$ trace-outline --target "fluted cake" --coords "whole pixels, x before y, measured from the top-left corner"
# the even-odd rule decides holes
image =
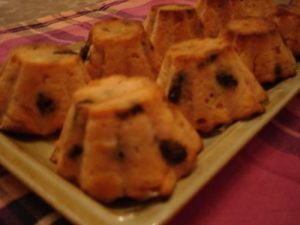
[[[145,200],[150,198],[170,196],[177,180],[191,172],[195,165],[197,155],[202,147],[202,141],[196,132],[179,111],[167,103],[163,98],[161,91],[158,86],[147,78],[139,77],[112,76],[90,84],[75,93],[72,106],[70,110],[61,135],[56,145],[56,149],[52,158],[56,162],[58,174],[78,184],[83,190],[96,199],[105,202],[110,202],[123,197],[132,198],[138,200]]]

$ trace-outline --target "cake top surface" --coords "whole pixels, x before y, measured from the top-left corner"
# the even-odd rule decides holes
[[[125,116],[128,114],[136,114],[144,111],[144,106],[152,102],[163,102],[162,92],[156,83],[145,77],[131,77],[129,78],[122,75],[113,75],[104,79],[93,81],[87,86],[78,90],[74,95],[75,102],[89,111],[89,115],[95,118],[107,115],[112,111],[116,110],[124,113],[124,115],[120,114],[120,117]]]
[[[103,20],[96,23],[92,29],[90,34],[90,38],[92,43],[97,45],[97,43],[120,41],[125,40],[123,41],[129,40],[135,37],[144,31],[141,23],[137,21],[133,21],[116,19],[106,19],[108,20]]]
[[[244,19],[239,19],[231,21],[227,26],[228,31],[234,33],[234,34],[245,35],[252,35],[265,34],[276,30],[276,25],[272,22],[268,20],[259,18],[246,18]]]
[[[155,96],[160,92],[156,92],[159,88],[154,82],[149,79],[145,77],[133,77],[129,78],[122,75],[113,75],[104,79],[92,81],[89,85],[80,89],[74,94],[74,98],[76,102],[84,102],[97,103],[101,102],[101,103],[105,102],[119,99],[124,97],[130,99],[130,98],[137,99],[144,99]]]
[[[179,11],[183,10],[181,11],[190,10],[194,10],[194,7],[190,5],[180,4],[161,4],[163,5],[158,5],[153,7],[153,9],[158,9],[162,11],[162,10],[165,11]]]
[[[206,39],[193,39],[189,40],[176,44],[171,47],[167,53],[167,55],[176,58],[180,58],[193,59],[191,58],[200,59],[206,59],[206,58],[219,53],[228,47],[228,44],[222,39],[218,39],[208,38]]]
[[[13,50],[11,56],[14,57],[14,56],[21,60],[23,62],[37,64],[56,64],[73,62],[79,57],[77,53],[70,49],[65,46],[62,46],[50,44],[34,44],[30,45],[26,45],[20,46]]]

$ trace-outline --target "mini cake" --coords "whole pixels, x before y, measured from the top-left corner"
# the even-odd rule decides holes
[[[90,31],[88,43],[82,48],[81,54],[84,60],[86,60],[86,67],[92,78],[100,78],[108,76],[112,74],[119,73],[129,76],[143,75],[152,79],[156,78],[158,71],[158,59],[149,41],[141,23],[137,21],[122,20],[116,19],[108,19],[97,22]]]
[[[155,49],[159,54],[162,60],[165,53],[170,46],[175,43],[186,40],[202,36],[203,27],[201,22],[197,15],[196,11],[194,7],[187,5],[171,4],[169,5],[157,5],[151,8],[150,12],[146,18],[144,25],[146,31]]]
[[[242,59],[254,74],[260,83],[267,83],[272,82],[295,75],[296,71],[296,63],[291,51],[287,48],[282,39],[273,22],[264,19],[252,18],[250,19],[242,19],[233,21],[228,24],[226,36],[237,51]]]
[[[271,14],[274,10],[274,4],[272,0],[218,0],[198,0],[196,4],[196,8],[199,16],[203,22],[205,35],[211,37],[217,37],[224,28],[228,22],[234,19],[249,17],[264,17]]]
[[[278,7],[277,5],[277,10],[272,17],[273,20],[276,24],[280,33],[288,47],[289,47],[295,56],[299,57],[300,55],[300,29],[299,31],[300,23],[300,5],[298,6],[294,6],[296,5],[289,6],[279,5]]]
[[[202,146],[202,141],[196,132],[179,111],[167,103],[163,98],[162,93],[158,86],[147,78],[141,77],[110,76],[110,77],[93,82],[88,86],[79,90],[75,93],[74,98],[60,137],[57,143],[52,159],[56,164],[58,173],[67,179],[76,183],[91,196],[99,201],[110,202],[124,197],[139,200],[145,200],[150,198],[166,196],[170,195],[178,178],[189,174],[194,167],[197,155]]]
[[[249,70],[236,53],[228,44],[220,39],[210,39],[198,40],[196,39],[183,42],[172,46],[166,54],[157,82],[164,90],[165,96],[174,104],[178,106],[186,117],[199,132],[208,133],[221,125],[225,125],[237,120],[247,118],[258,113],[264,112],[264,107],[262,103],[266,101],[267,97],[265,92]]]
[[[54,132],[62,127],[68,108],[71,102],[71,98],[75,90],[87,84],[89,77],[81,60],[78,54],[63,46],[59,46],[47,44],[41,44],[39,45],[32,45],[20,46],[13,50],[0,71],[0,126],[2,130],[45,136]]]

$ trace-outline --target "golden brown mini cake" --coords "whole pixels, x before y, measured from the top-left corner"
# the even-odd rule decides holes
[[[271,14],[274,10],[274,4],[272,0],[218,0],[198,0],[196,4],[196,8],[199,16],[203,22],[205,35],[211,37],[217,37],[221,31],[223,31],[229,21],[240,18],[251,17],[265,17]]]
[[[128,76],[135,76],[138,74],[154,79],[156,78],[158,70],[158,57],[156,57],[153,49],[141,23],[137,21],[133,21],[117,19],[107,19],[99,22],[94,25],[90,32],[88,42],[81,51],[83,58],[87,60],[86,65],[89,72],[92,78],[100,78],[108,76],[115,73],[121,73]]]
[[[266,83],[276,81],[296,74],[296,63],[291,51],[287,47],[284,43],[274,23],[265,19],[252,18],[246,19],[235,20],[229,23],[227,27],[227,37],[228,39],[237,51],[242,59],[254,74],[260,83]]]
[[[75,90],[87,84],[89,77],[81,60],[78,54],[63,46],[59,46],[47,44],[41,44],[39,45],[32,45],[20,46],[13,50],[0,71],[0,125],[2,130],[45,136],[54,132],[62,127],[65,116],[70,105],[72,96]]]
[[[280,33],[288,47],[289,47],[295,56],[299,57],[300,55],[300,29],[299,31],[300,23],[300,6],[294,5],[289,6],[279,5],[278,7],[277,5],[277,10],[272,17],[273,20],[276,24],[278,28]]]
[[[145,20],[144,25],[146,31],[155,49],[159,54],[162,60],[165,53],[170,46],[175,43],[186,40],[202,36],[203,28],[202,24],[200,20],[197,15],[195,8],[193,6],[176,4],[171,4],[167,5],[157,5],[151,8],[151,10]]]
[[[60,175],[78,184],[81,188],[95,199],[106,202],[111,202],[117,199],[125,197],[141,200],[170,195],[178,179],[188,174],[194,168],[197,155],[202,146],[202,141],[196,132],[180,112],[165,101],[159,87],[147,78],[141,77],[110,76],[94,83],[76,92],[63,129],[52,158],[57,165],[57,170]]]
[[[227,43],[220,39],[210,39],[198,40],[194,40],[186,41],[172,46],[166,54],[157,82],[164,90],[165,95],[171,102],[179,107],[186,117],[199,132],[207,133],[221,125],[228,124],[234,121],[247,118],[258,113],[264,112],[264,107],[262,104],[267,98],[266,94],[251,72],[241,60],[237,54]]]

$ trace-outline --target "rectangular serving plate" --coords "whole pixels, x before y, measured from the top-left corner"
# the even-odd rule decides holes
[[[171,198],[166,201],[158,201],[138,204],[133,206],[123,207],[109,207],[95,201],[81,191],[75,186],[61,178],[55,173],[54,166],[49,160],[51,154],[53,150],[53,140],[40,140],[16,138],[0,133],[0,163],[21,180],[30,188],[51,205],[74,223],[84,225],[102,224],[113,225],[119,224],[126,225],[138,225],[142,224],[146,225],[161,224],[166,222],[198,192],[210,180],[232,159],[253,136],[279,112],[291,98],[297,94],[300,88],[300,72],[298,67],[298,75],[282,82],[268,91],[269,101],[266,107],[267,109],[265,113],[251,120],[241,122],[237,122],[230,126],[222,133],[212,138],[204,139],[205,147],[203,151],[199,154],[196,168],[191,175],[186,178],[179,181]]]

